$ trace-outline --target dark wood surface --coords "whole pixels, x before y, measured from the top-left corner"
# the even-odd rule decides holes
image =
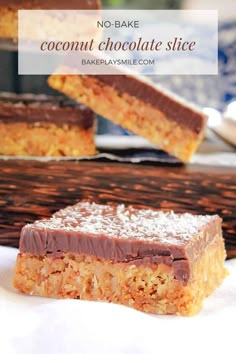
[[[9,160],[0,162],[0,244],[18,246],[20,230],[24,224],[32,222],[36,219],[48,216],[59,209],[83,199],[104,203],[109,202],[119,202],[141,206],[148,206],[168,210],[172,209],[177,212],[189,212],[201,214],[219,214],[223,219],[223,229],[226,242],[228,257],[236,256],[236,171],[232,168],[202,166],[198,165],[180,166],[164,166],[124,164],[105,162],[46,162]]]

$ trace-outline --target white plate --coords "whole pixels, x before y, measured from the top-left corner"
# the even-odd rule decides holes
[[[103,135],[96,135],[95,138],[95,142],[98,149],[105,149],[120,150],[132,148],[145,149],[156,148],[157,150],[157,146],[153,145],[147,140],[141,137],[137,136],[114,135],[105,134]]]

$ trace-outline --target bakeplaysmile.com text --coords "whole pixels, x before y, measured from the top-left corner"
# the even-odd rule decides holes
[[[138,65],[154,65],[155,63],[155,59],[82,59],[81,61],[82,65],[119,65],[125,65],[129,66]]]

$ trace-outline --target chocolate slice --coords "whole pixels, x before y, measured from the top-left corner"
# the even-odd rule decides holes
[[[191,158],[192,154],[196,151],[204,136],[206,121],[206,117],[203,112],[174,95],[170,92],[165,91],[160,87],[152,84],[143,79],[126,74],[120,75],[101,75],[72,75],[62,74],[65,72],[70,73],[74,64],[72,59],[70,63],[64,67],[58,68],[54,75],[50,76],[48,80],[50,86],[65,94],[90,108],[98,114],[110,120],[135,134],[145,138],[155,145],[184,162],[188,162]]]
[[[64,209],[56,213],[49,219],[43,220],[27,225],[22,229],[20,243],[20,252],[43,256],[48,254],[56,257],[63,253],[69,253],[93,255],[101,259],[110,259],[114,262],[121,262],[139,264],[166,264],[174,267],[176,279],[187,281],[190,276],[191,264],[201,256],[205,248],[215,237],[216,233],[220,231],[220,218],[216,216],[196,216],[189,214],[176,214],[172,212],[166,213],[149,209],[139,210],[132,207],[126,208],[122,205],[116,206],[92,204],[84,202]]]
[[[118,93],[122,94],[126,93],[133,97],[137,98],[162,112],[167,116],[178,124],[191,130],[197,133],[201,132],[205,125],[206,118],[201,111],[193,108],[193,107],[174,95],[167,94],[164,89],[146,81],[140,79],[134,76],[126,75],[93,75],[94,78],[99,81],[114,88]]]
[[[121,205],[102,205],[85,202],[81,202],[56,213],[49,219],[42,220],[26,226],[22,229],[20,244],[20,251],[17,258],[13,283],[18,290],[24,293],[56,298],[66,298],[112,302],[129,306],[142,311],[161,314],[194,315],[201,309],[204,298],[208,296],[219,286],[226,274],[224,266],[225,253],[221,227],[221,219],[217,216],[196,216],[188,214],[176,214],[172,212],[164,212],[151,209],[138,209]]]
[[[66,124],[79,126],[84,129],[88,129],[92,127],[94,122],[94,115],[92,111],[84,106],[77,103],[62,96],[52,96],[40,95],[26,94],[0,93],[0,123],[8,124],[21,122],[32,123],[54,123],[58,125]]]

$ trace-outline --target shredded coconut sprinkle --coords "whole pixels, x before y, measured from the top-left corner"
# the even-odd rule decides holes
[[[57,212],[49,219],[37,221],[32,225],[28,225],[28,227],[49,230],[63,230],[66,232],[75,232],[80,234],[103,235],[111,238],[134,239],[149,242],[163,242],[176,245],[183,245],[196,235],[201,228],[218,216],[212,216],[192,215],[188,213],[180,214],[175,214],[173,211],[169,212],[156,211],[151,209],[138,209],[131,207],[126,207],[122,204],[117,206],[106,205],[102,205],[94,203],[85,202],[81,202],[73,206],[70,206]]]

